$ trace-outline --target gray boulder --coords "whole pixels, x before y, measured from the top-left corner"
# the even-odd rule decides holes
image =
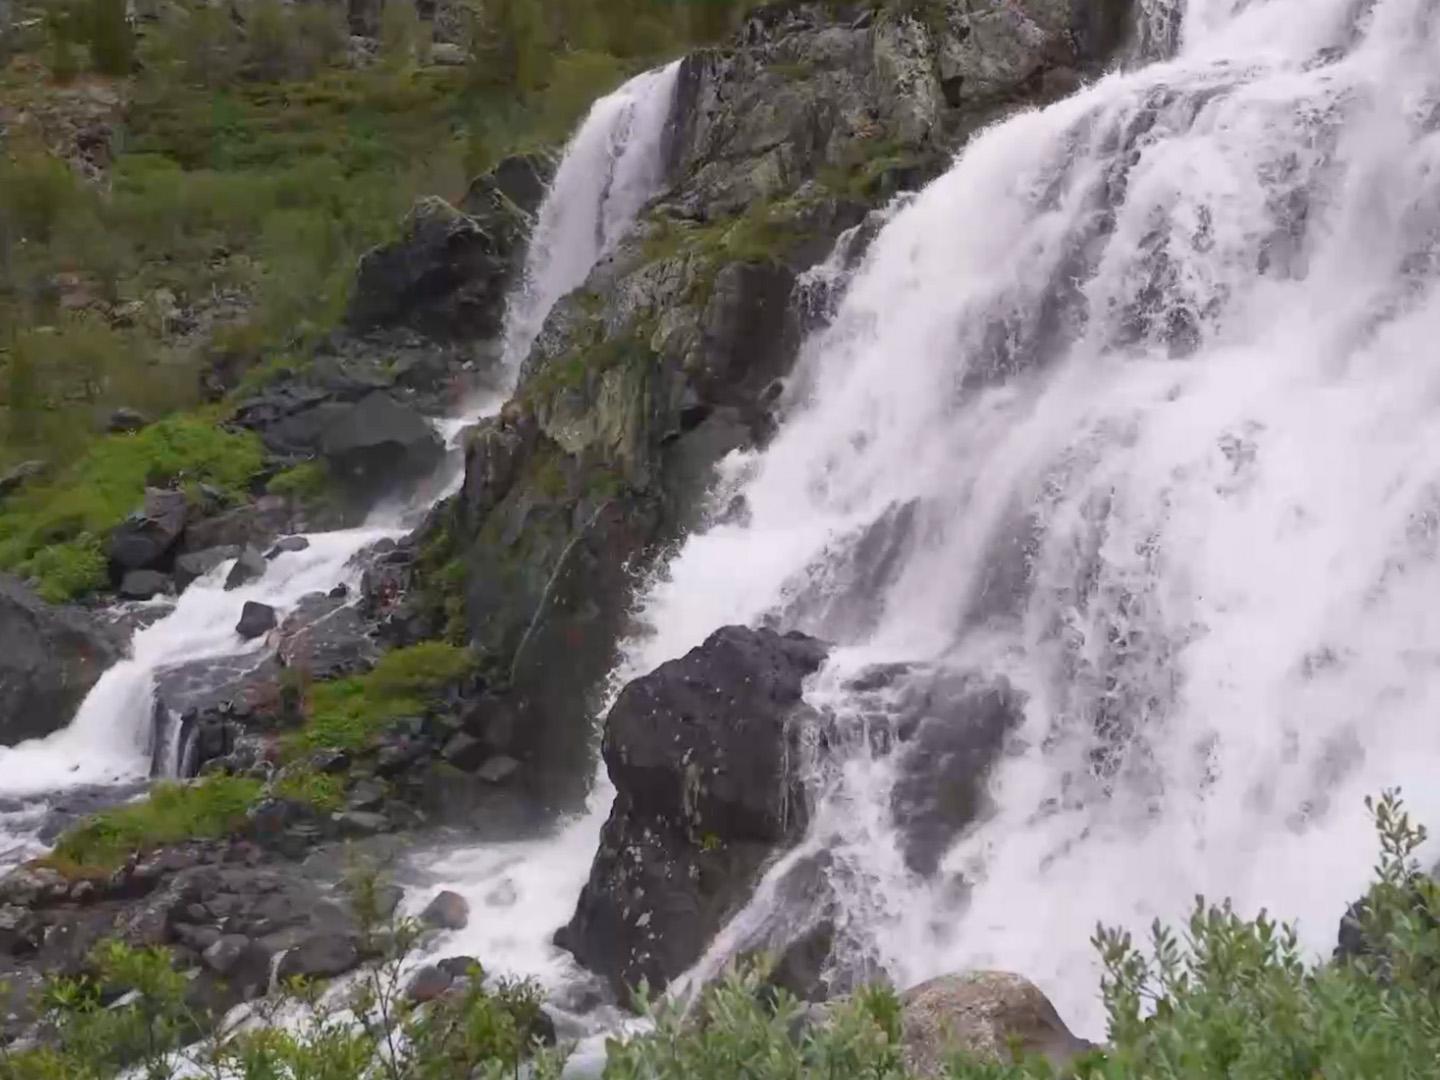
[[[48,464],[41,460],[27,460],[16,465],[0,475],[0,499],[4,499],[32,481],[43,477],[48,470]]]
[[[147,600],[169,590],[170,580],[164,573],[153,570],[130,570],[123,576],[119,589],[120,594],[124,599],[139,600]]]
[[[194,552],[188,552],[177,556],[174,564],[173,575],[177,590],[182,591],[195,581],[226,561],[237,558],[241,552],[241,547],[234,545],[224,545]]]
[[[44,736],[66,725],[100,675],[123,655],[123,646],[109,630],[79,610],[47,604],[14,577],[0,573],[0,745],[12,745],[26,739]]]
[[[185,492],[150,488],[145,491],[143,507],[114,530],[109,537],[108,552],[112,563],[122,575],[130,570],[155,568],[165,560],[185,529],[189,511]]]
[[[692,965],[725,921],[748,897],[767,859],[803,834],[808,815],[799,774],[803,732],[812,717],[801,696],[802,682],[824,662],[825,645],[802,635],[727,626],[686,655],[625,686],[607,717],[602,751],[617,796],[573,918],[555,939],[586,967],[605,977],[623,998],[644,980],[656,991]]]
[[[228,591],[241,587],[263,576],[268,565],[262,554],[253,547],[246,547],[240,553],[226,578],[224,588]]]
[[[277,618],[275,609],[269,605],[248,600],[244,605],[241,616],[236,627],[237,634],[247,640],[264,635],[277,626]]]
[[[469,915],[469,904],[463,897],[452,891],[446,890],[437,894],[421,913],[420,918],[421,922],[428,926],[440,929],[458,930],[467,927]]]
[[[345,973],[359,964],[360,956],[355,938],[352,934],[339,932],[321,932],[308,937],[286,952],[278,964],[277,977],[282,980],[298,976],[310,978],[331,977]]]
[[[431,425],[416,411],[399,403],[388,394],[376,390],[351,407],[341,411],[324,431],[320,446],[335,475],[355,483],[426,474],[438,464],[444,453],[443,444]]]

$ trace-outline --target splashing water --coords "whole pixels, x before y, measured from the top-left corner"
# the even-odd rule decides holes
[[[1024,695],[1024,718],[989,780],[990,809],[926,879],[897,860],[893,764],[861,756],[826,774],[809,843],[830,851],[840,937],[902,984],[975,965],[1008,968],[1032,976],[1083,1031],[1099,1034],[1096,968],[1087,940],[1098,919],[1142,929],[1152,916],[1183,917],[1196,892],[1299,917],[1303,940],[1328,951],[1343,907],[1362,889],[1374,850],[1361,796],[1400,783],[1421,819],[1439,820],[1440,702],[1440,378],[1431,356],[1440,324],[1440,4],[1433,0],[1187,0],[1176,58],[1105,79],[1070,99],[992,127],[879,235],[830,326],[806,344],[796,385],[809,388],[770,447],[726,463],[725,494],[742,493],[749,516],[690,539],[645,602],[651,634],[633,644],[627,667],[642,671],[693,646],[720,624],[768,619],[830,638],[840,646],[808,696],[840,721],[865,709],[845,677],[878,662],[908,661],[1005,678]],[[763,887],[740,923],[782,915]]]
[[[528,252],[521,290],[511,299],[504,335],[504,356],[511,371],[519,369],[551,309],[560,298],[582,284],[594,266],[614,249],[664,178],[663,142],[671,111],[680,61],[643,73],[596,102],[569,144],[539,213]]]

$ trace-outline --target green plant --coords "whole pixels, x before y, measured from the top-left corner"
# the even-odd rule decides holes
[[[291,765],[284,769],[272,785],[272,793],[281,798],[308,804],[321,811],[331,812],[340,810],[344,805],[344,786],[341,777],[317,771],[305,765]]]
[[[79,867],[112,868],[120,865],[129,855],[186,840],[219,838],[229,835],[244,822],[247,809],[263,790],[262,782],[245,777],[219,776],[187,784],[158,782],[144,799],[96,813],[62,835],[55,845],[54,855]]]
[[[270,493],[296,499],[306,504],[322,500],[331,490],[331,479],[328,468],[323,461],[311,461],[294,466],[272,477],[266,487]]]
[[[475,668],[475,657],[465,648],[432,640],[386,653],[371,671],[363,675],[313,684],[310,688],[306,725],[289,740],[292,751],[329,747],[345,749],[360,749],[394,720],[420,714],[436,693],[468,676]]]
[[[83,533],[74,540],[42,547],[17,567],[22,574],[35,580],[37,593],[50,603],[60,603],[104,587],[108,581],[108,559],[98,539],[89,533]]]

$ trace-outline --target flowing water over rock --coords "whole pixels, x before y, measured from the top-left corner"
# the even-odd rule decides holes
[[[1096,966],[1087,941],[1097,919],[1134,926],[1185,915],[1196,892],[1297,916],[1305,942],[1328,951],[1339,915],[1364,883],[1373,853],[1361,796],[1401,783],[1421,819],[1440,819],[1434,715],[1440,702],[1439,430],[1433,344],[1439,331],[1440,3],[1424,0],[1187,0],[1175,59],[1108,77],[1070,99],[991,128],[875,238],[834,319],[805,349],[788,420],[767,450],[731,458],[720,497],[745,509],[686,543],[645,603],[651,633],[634,644],[627,667],[636,674],[685,652],[722,624],[765,623],[818,635],[838,646],[807,692],[844,747],[812,777],[818,800],[805,850],[825,853],[838,965],[888,973],[900,985],[976,965],[1031,975],[1084,1030],[1097,1034]],[[883,753],[906,722],[946,719],[950,685],[973,688],[994,679],[1020,716],[1001,740],[981,812],[939,859],[907,860],[904,756]],[[778,879],[800,855],[783,861],[734,925],[752,935],[788,918]],[[1154,28],[1182,5],[1148,5]],[[747,936],[732,927],[707,963]]]
[[[37,853],[53,838],[48,810],[61,803],[72,814],[135,794],[149,775],[174,774],[183,758],[178,723],[156,723],[157,688],[179,680],[185,694],[204,694],[204,680],[227,682],[272,659],[275,649],[264,635],[248,642],[236,632],[236,621],[248,601],[269,606],[280,623],[317,592],[357,597],[362,551],[413,529],[430,505],[454,491],[462,480],[454,453],[445,466],[406,498],[376,507],[363,527],[308,535],[257,561],[259,578],[227,590],[235,558],[219,562],[194,581],[162,616],[135,633],[128,657],[103,674],[68,726],[43,739],[0,750],[0,848],[8,864]],[[536,239],[528,252],[522,296],[511,305],[506,339],[516,343],[507,374],[512,383],[519,361],[555,301],[582,281],[597,259],[627,230],[661,179],[662,143],[671,109],[676,65],[645,73],[596,103],[568,147],[538,217]],[[453,873],[482,894],[471,902],[478,910],[506,908],[503,918],[480,919],[461,943],[495,972],[557,980],[556,970],[573,970],[548,941],[584,878],[585,863],[576,846],[593,851],[594,831],[587,819],[555,836],[514,843],[453,848],[420,859],[437,874]],[[499,407],[492,398],[471,405],[462,417],[435,423],[453,448],[467,423]]]

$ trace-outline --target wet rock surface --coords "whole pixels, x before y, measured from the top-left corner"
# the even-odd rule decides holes
[[[606,721],[603,756],[618,793],[573,919],[556,937],[584,966],[606,977],[622,1000],[644,979],[657,990],[692,964],[721,924],[747,897],[766,861],[803,834],[808,815],[799,772],[813,718],[801,698],[802,683],[824,661],[825,645],[805,636],[728,626],[682,658],[630,683],[620,694]]]

